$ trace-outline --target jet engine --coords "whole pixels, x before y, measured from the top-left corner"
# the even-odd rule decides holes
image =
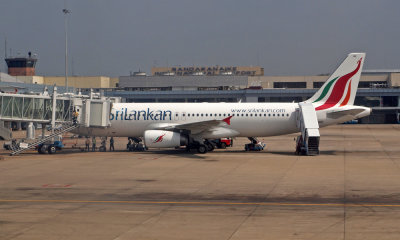
[[[147,147],[160,148],[167,148],[183,146],[188,145],[188,136],[183,135],[177,132],[170,131],[156,130],[148,130],[144,132],[144,140],[145,144]]]

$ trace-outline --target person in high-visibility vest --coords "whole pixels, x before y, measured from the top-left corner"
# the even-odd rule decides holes
[[[79,114],[78,112],[74,110],[73,115],[72,113],[73,120],[73,124],[76,125],[77,123],[77,121]]]
[[[92,140],[92,151],[93,153],[96,149],[96,137],[93,137]]]

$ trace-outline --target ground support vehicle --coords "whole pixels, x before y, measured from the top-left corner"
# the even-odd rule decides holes
[[[245,145],[245,151],[260,151],[264,150],[265,146],[265,144],[260,142],[258,143],[250,143]]]
[[[36,148],[39,154],[45,154],[47,151],[49,154],[53,154],[62,149],[64,146],[62,142],[63,141],[56,141],[52,142],[51,141],[43,143],[42,143],[37,146]]]
[[[227,147],[232,147],[233,145],[233,139],[231,138],[220,138],[222,139],[217,139],[211,140],[215,145],[218,148],[225,149]]]

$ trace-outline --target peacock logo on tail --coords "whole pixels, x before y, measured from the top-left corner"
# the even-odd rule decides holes
[[[339,106],[341,107],[347,105],[349,101],[351,94],[352,77],[360,70],[361,66],[362,58],[360,58],[357,63],[357,67],[349,73],[342,76],[339,76],[331,80],[324,88],[321,94],[313,103],[319,102],[326,97],[333,85],[333,88],[327,100],[320,106],[314,109],[317,110],[323,110],[328,109],[337,105],[341,99],[343,99]],[[347,86],[347,92],[345,90]],[[346,94],[344,98],[342,97]]]

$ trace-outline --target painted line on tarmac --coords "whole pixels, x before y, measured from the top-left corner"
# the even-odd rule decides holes
[[[379,204],[369,203],[365,204],[361,203],[295,203],[273,202],[216,202],[194,201],[181,202],[179,201],[128,201],[108,200],[110,201],[104,200],[40,200],[30,199],[32,200],[24,199],[0,199],[0,203],[3,202],[3,203],[10,202],[15,203],[19,202],[24,203],[98,203],[113,204],[117,203],[136,204],[153,204],[166,205],[164,204],[173,205],[237,205],[260,206],[316,206],[339,207],[400,207],[400,204]]]

